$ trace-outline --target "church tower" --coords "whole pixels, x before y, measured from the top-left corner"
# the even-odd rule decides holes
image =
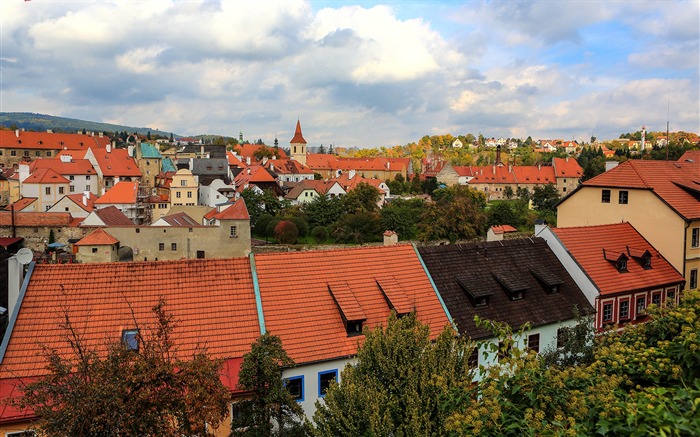
[[[307,141],[303,138],[299,119],[297,122],[295,134],[293,138],[290,142],[290,151],[291,159],[296,160],[306,166]]]

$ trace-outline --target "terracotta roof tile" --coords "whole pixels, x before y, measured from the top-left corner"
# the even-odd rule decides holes
[[[76,194],[68,195],[64,196],[69,199],[85,211],[89,212],[93,211],[95,202],[99,197],[90,192],[89,198],[83,195],[85,194],[78,193]],[[82,202],[85,197],[85,202],[85,203]]]
[[[122,177],[142,177],[141,172],[134,158],[128,155],[128,150],[112,148],[110,152],[103,148],[92,148],[97,163],[104,176],[113,177],[117,176]]]
[[[0,148],[30,149],[53,150],[60,150],[64,149],[73,150],[81,150],[85,151],[90,147],[99,147],[104,148],[111,140],[106,136],[101,137],[89,135],[61,133],[33,132],[23,131],[18,132],[10,130],[0,130]]]
[[[134,181],[120,181],[107,191],[105,194],[95,201],[95,205],[131,204],[135,204],[137,200],[138,190],[138,182]]]
[[[123,213],[119,209],[112,205],[99,209],[95,209],[93,212],[104,222],[106,226],[131,226],[135,224]]]
[[[69,180],[64,177],[51,168],[41,168],[36,170],[28,177],[22,182],[25,184],[69,184]]]
[[[250,216],[247,210],[244,200],[241,198],[237,200],[230,206],[222,206],[217,214],[213,216],[218,220],[250,220]]]
[[[5,210],[9,211],[15,209],[13,210],[17,212],[21,211],[26,208],[30,205],[38,200],[37,198],[29,197],[24,197],[15,202],[5,207]]]
[[[77,246],[81,246],[108,245],[112,245],[120,242],[101,228],[98,228],[74,244]]]
[[[448,322],[447,317],[413,247],[408,244],[394,246],[286,253],[256,254],[255,259],[266,327],[268,331],[280,337],[287,352],[299,364],[354,355],[364,336],[348,336],[342,320],[341,312],[329,290],[329,285],[345,283],[367,319],[365,325],[371,327],[386,323],[390,308],[376,280],[393,276],[405,298],[415,310],[419,319],[430,325],[432,338],[436,337]]]
[[[603,295],[648,288],[682,282],[684,277],[629,223],[623,223],[594,226],[562,228],[553,228],[552,230],[581,267],[593,281]],[[652,255],[651,262],[652,269],[644,269],[639,262],[634,260],[633,255],[647,250]],[[615,263],[605,259],[607,257],[616,260],[623,254],[630,259],[627,263],[627,272],[621,274],[617,269]]]
[[[104,352],[106,342],[120,341],[122,330],[135,328],[134,317],[142,326],[153,322],[152,308],[162,296],[167,302],[166,308],[176,321],[173,339],[181,357],[190,356],[197,348],[204,347],[215,358],[241,358],[260,334],[249,258],[221,260],[217,259],[146,262],[46,265],[36,265],[30,279],[0,370],[0,378],[38,376],[46,373],[41,345],[65,354],[69,351],[60,326],[64,319],[60,308],[66,308],[74,326],[80,329],[87,347]],[[62,288],[57,292],[58,283]]]
[[[34,172],[40,169],[49,169],[49,168],[62,175],[96,175],[96,172],[89,160],[83,159],[74,159],[69,162],[63,162],[59,157],[52,159],[38,159],[31,162],[29,167],[31,172]],[[66,155],[70,155],[70,152],[64,151]]]
[[[40,227],[62,227],[60,226],[72,227],[76,225],[75,222],[70,213],[64,212],[15,212],[15,226]],[[8,211],[2,211],[0,214],[0,226],[11,226],[11,213]],[[82,220],[83,219],[79,219],[78,223]]]

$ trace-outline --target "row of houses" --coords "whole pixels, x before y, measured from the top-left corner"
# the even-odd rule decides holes
[[[459,332],[481,342],[471,359],[473,364],[496,365],[498,358],[485,352],[494,335],[474,324],[474,316],[507,323],[516,328],[528,322],[532,327],[516,344],[537,352],[562,346],[561,328],[576,324],[576,314],[596,313],[595,329],[643,321],[648,304],[667,305],[677,302],[684,283],[683,276],[629,223],[579,228],[538,228],[538,237],[468,244],[418,247],[406,244],[329,250],[256,254],[237,258],[60,265],[30,264],[22,287],[10,295],[17,296],[6,335],[0,348],[0,396],[5,400],[17,395],[22,382],[47,374],[42,347],[70,353],[60,326],[66,315],[55,309],[63,307],[88,347],[103,351],[106,342],[119,342],[123,335],[149,323],[149,309],[162,297],[177,322],[173,337],[183,358],[204,344],[212,356],[225,361],[222,379],[235,396],[243,395],[237,387],[237,375],[244,355],[258,336],[266,331],[279,336],[296,366],[284,370],[284,379],[309,418],[313,415],[316,401],[322,398],[330,380],[340,380],[343,368],[352,362],[364,337],[364,331],[384,324],[391,310],[401,315],[411,312],[431,328],[432,339],[449,323]],[[18,410],[0,401],[0,431],[15,432],[30,428],[33,412]],[[115,243],[101,228],[86,238],[86,242],[102,248]],[[228,421],[216,435],[229,435]]]

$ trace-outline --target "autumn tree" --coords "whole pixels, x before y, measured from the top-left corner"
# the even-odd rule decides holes
[[[23,389],[23,396],[15,401],[20,408],[31,408],[39,418],[36,424],[39,433],[54,436],[85,436],[90,435],[113,436],[178,436],[182,435],[201,436],[209,435],[208,427],[217,427],[227,415],[230,392],[220,381],[222,361],[210,359],[205,349],[199,349],[190,357],[180,357],[172,336],[176,323],[165,310],[165,303],[162,299],[153,307],[154,323],[140,324],[137,333],[126,341],[109,344],[106,353],[100,353],[86,344],[78,327],[73,325],[66,311],[62,327],[71,353],[63,355],[55,350],[45,350],[48,374],[36,381],[28,383]]]
[[[484,194],[465,186],[456,186],[434,190],[434,203],[427,205],[418,224],[418,238],[425,241],[445,239],[451,241],[472,239],[484,233],[486,225],[486,215],[483,211],[486,201]]]
[[[302,408],[292,397],[286,388],[282,377],[284,368],[293,366],[294,362],[286,353],[279,337],[266,333],[259,337],[251,347],[251,351],[244,355],[239,377],[238,389],[248,392],[250,396],[235,403],[236,413],[232,419],[232,436],[253,436],[257,437],[278,436],[287,436],[292,437],[309,435]]]
[[[454,388],[471,381],[473,374],[467,362],[474,344],[458,335],[451,326],[446,326],[435,342],[431,341],[429,327],[419,322],[414,312],[401,318],[393,314],[388,318],[387,326],[365,331],[365,341],[358,350],[356,362],[343,370],[340,384],[333,383],[326,393],[323,403],[318,402],[314,420],[317,435],[326,436],[394,435],[444,435],[445,420],[451,412],[442,408],[442,398]]]
[[[293,221],[289,220],[280,220],[276,225],[274,229],[274,236],[277,242],[284,244],[295,244],[299,235],[298,229],[296,225]]]

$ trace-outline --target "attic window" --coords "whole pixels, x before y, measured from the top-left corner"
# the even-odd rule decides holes
[[[362,324],[367,318],[362,308],[356,298],[354,294],[345,281],[339,281],[328,285],[329,292],[337,306],[346,329],[347,336],[354,336],[362,334]]]
[[[122,330],[122,342],[126,349],[132,351],[139,351],[139,329],[130,329],[128,330]]]
[[[558,293],[561,285],[563,284],[563,280],[562,280],[555,274],[548,270],[537,267],[533,267],[529,269],[529,270],[534,277],[544,286],[545,290],[548,294]]]
[[[523,299],[524,292],[529,288],[526,283],[518,281],[518,279],[511,276],[506,273],[493,273],[494,277],[501,286],[505,289],[506,293],[511,301],[519,300]]]
[[[619,273],[624,273],[628,271],[627,266],[627,262],[629,258],[623,253],[611,250],[603,249],[603,254],[605,259],[615,264],[615,266]]]
[[[467,294],[471,302],[474,307],[484,307],[489,305],[489,300],[490,296],[494,295],[494,292],[485,288],[476,286],[477,281],[473,278],[465,276],[459,276],[455,279],[460,286]]]
[[[631,248],[627,245],[627,253],[638,262],[643,269],[647,270],[652,268],[651,262],[652,256],[648,249],[646,250]]]

